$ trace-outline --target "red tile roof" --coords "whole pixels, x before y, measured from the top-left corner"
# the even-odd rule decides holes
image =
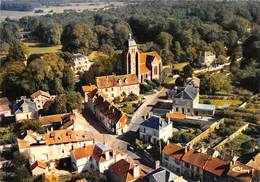
[[[70,113],[67,113],[63,114],[59,114],[44,116],[39,118],[39,121],[41,125],[53,124],[54,123],[61,122],[67,117],[71,115]]]
[[[46,145],[58,144],[65,143],[75,142],[86,141],[90,141],[94,139],[92,133],[86,131],[82,131],[64,130],[56,130],[54,131],[50,131],[45,134],[45,141]]]
[[[164,154],[168,155],[173,158],[179,160],[182,158],[185,152],[185,149],[182,147],[178,145],[174,144],[168,144],[168,145],[164,147],[163,152]]]
[[[244,182],[249,182],[253,181],[254,176],[257,175],[258,171],[256,170],[252,170],[254,169],[250,167],[245,165],[238,162],[235,162],[230,168],[230,170],[228,172],[228,176],[229,176],[239,181]]]
[[[133,172],[134,165],[131,165],[130,163],[123,159],[122,159],[117,162],[113,164],[109,167],[109,172],[115,177],[117,181],[128,182],[138,179],[140,177],[141,177],[145,176],[145,172],[140,168],[139,169],[139,177],[137,178],[134,177]]]
[[[83,93],[84,92],[90,92],[96,89],[96,86],[94,85],[85,85],[87,86],[82,86]]]
[[[93,154],[94,149],[95,145],[89,145],[85,147],[78,148],[72,151],[73,154],[76,160],[82,159],[83,158],[92,156]]]
[[[229,163],[226,161],[220,160],[222,159],[214,158],[210,157],[207,161],[205,165],[204,166],[204,170],[210,173],[214,174],[218,176],[222,176],[226,174],[229,168]]]
[[[177,119],[182,120],[186,118],[186,115],[178,113],[167,113],[166,116],[166,118],[173,119]]]
[[[98,77],[96,79],[97,87],[100,89],[113,87],[124,86],[136,84],[140,84],[139,83],[135,74],[129,74],[125,75],[113,75]]]
[[[182,160],[185,162],[200,168],[204,168],[203,167],[205,164],[208,158],[208,155],[206,154],[191,150],[188,151],[183,155]]]
[[[35,169],[37,167],[41,167],[39,168],[46,169],[48,167],[46,163],[42,161],[36,160],[38,161],[36,161],[32,164],[30,168],[31,168],[31,170]]]

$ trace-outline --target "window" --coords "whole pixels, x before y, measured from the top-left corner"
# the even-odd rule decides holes
[[[111,89],[113,92],[113,87]]]
[[[108,90],[106,87],[105,91],[107,92]]]
[[[177,113],[179,109],[177,108],[179,107],[176,107],[176,111]]]
[[[190,113],[190,109],[188,107],[187,112]]]
[[[154,69],[154,75],[157,75],[157,66],[155,66]]]

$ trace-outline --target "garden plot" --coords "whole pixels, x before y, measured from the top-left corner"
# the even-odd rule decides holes
[[[235,156],[239,157],[240,161],[248,162],[249,159],[252,158],[259,149],[260,147],[258,142],[257,141],[260,137],[260,126],[258,125],[253,125],[251,124],[251,125],[239,135],[232,140],[227,143],[224,144],[224,148],[223,146],[221,151],[220,149],[219,151],[223,158],[224,157],[231,156]],[[248,156],[253,155],[250,157]]]
[[[198,143],[197,143],[195,147],[201,147],[201,146],[213,148],[215,147],[232,134],[245,124],[244,122],[238,120],[226,119],[225,118],[224,122],[219,125],[216,129],[209,133],[209,135]]]

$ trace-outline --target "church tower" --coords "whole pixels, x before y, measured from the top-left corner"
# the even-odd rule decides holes
[[[140,54],[135,41],[132,37],[130,33],[129,36],[126,47],[125,54],[125,64],[124,64],[126,67],[126,74],[136,74],[138,80],[139,80],[140,74]]]

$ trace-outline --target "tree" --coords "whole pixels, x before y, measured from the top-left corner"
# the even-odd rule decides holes
[[[222,91],[229,92],[231,90],[231,86],[230,83],[223,74],[219,73],[214,73],[212,74],[207,74],[200,77],[201,82],[200,86],[201,84],[200,90],[202,94],[214,94],[218,91]]]
[[[27,48],[26,47],[23,43],[19,42],[16,42],[12,44],[10,48],[6,59],[7,61],[8,62],[21,61],[23,62],[27,60],[28,52]]]
[[[191,77],[192,77],[193,71],[193,69],[191,65],[189,64],[187,65],[183,68],[183,76],[185,79]]]
[[[173,36],[170,34],[166,32],[162,32],[157,36],[156,40],[157,44],[159,44],[162,49],[170,50],[172,46]]]
[[[61,36],[61,42],[63,46],[63,51],[67,51],[75,53],[77,52],[81,52],[88,53],[93,50],[98,48],[98,41],[96,33],[94,33],[90,27],[85,24],[81,23],[71,23],[66,26],[65,27]]]
[[[38,37],[40,41],[47,44],[51,44],[56,45],[60,44],[60,41],[62,29],[61,25],[56,22],[50,21],[52,22],[48,22],[40,23],[34,32],[34,34]]]

